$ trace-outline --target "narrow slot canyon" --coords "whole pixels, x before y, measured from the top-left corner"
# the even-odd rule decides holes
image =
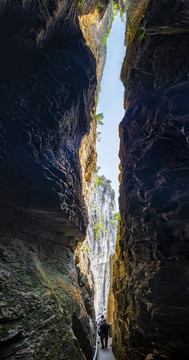
[[[189,360],[189,248],[188,244],[189,190],[188,180],[189,168],[189,60],[189,0],[0,0],[0,42],[1,50],[0,65],[0,220],[0,360]],[[110,337],[108,349],[101,349],[96,323],[103,312],[110,326]],[[122,34],[125,42],[124,57],[118,66],[124,90],[119,90],[114,80],[116,70],[112,60],[123,45]],[[122,17],[121,36],[117,32],[114,41],[110,35],[117,18]],[[112,47],[110,56],[112,68],[104,69],[109,56],[107,46]],[[108,81],[108,89],[101,89],[103,71]],[[115,160],[114,140],[119,148],[119,159]],[[116,169],[119,163],[119,184],[115,185]],[[107,114],[101,104],[106,95]],[[120,144],[116,141],[118,123]],[[119,210],[116,202],[119,185]],[[100,159],[107,153],[111,160]],[[115,98],[120,98],[117,108]]]

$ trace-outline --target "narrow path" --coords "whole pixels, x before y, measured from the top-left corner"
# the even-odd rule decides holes
[[[108,348],[106,349],[101,349],[101,344],[98,344],[99,348],[99,360],[115,360],[115,358],[112,351],[111,340],[111,338],[109,338],[108,341]]]

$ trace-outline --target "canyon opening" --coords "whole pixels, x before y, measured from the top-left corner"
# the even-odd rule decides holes
[[[188,284],[189,266],[188,226],[189,202],[188,167],[189,143],[189,77],[189,0],[5,0],[0,2],[0,42],[1,46],[0,89],[1,108],[0,115],[0,230],[0,359],[5,360],[86,360],[106,359],[127,360],[187,360],[189,356],[189,289]],[[122,109],[116,111],[115,116],[119,123],[119,171],[119,211],[116,206],[114,189],[109,176],[98,169],[96,148],[104,119],[98,103],[110,32],[116,16],[124,17],[128,17],[121,33],[125,36],[126,53],[120,68],[124,92],[119,95]],[[108,348],[101,349],[96,323],[103,312],[110,326]],[[108,111],[112,107],[111,95],[118,87],[113,85],[114,68],[107,73],[110,79]],[[109,121],[104,130],[108,134],[113,120]]]

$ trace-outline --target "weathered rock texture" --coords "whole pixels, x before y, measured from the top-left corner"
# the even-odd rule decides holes
[[[109,264],[110,268],[110,285],[108,294],[107,303],[106,314],[106,318],[109,324],[112,324],[113,322],[113,317],[114,301],[114,297],[112,285],[113,281],[113,267],[115,260],[115,256],[114,254],[110,256]]]
[[[0,162],[1,184],[0,188],[1,234],[1,297],[0,308],[1,312],[0,355],[2,359],[76,359],[91,359],[94,329],[93,325],[94,313],[92,301],[93,296],[87,281],[82,274],[77,272],[74,263],[74,247],[84,239],[88,222],[86,205],[87,193],[96,159],[95,142],[96,134],[95,102],[97,81],[95,52],[91,51],[85,40],[79,25],[78,14],[82,15],[82,9],[78,11],[78,0],[37,0],[21,1],[8,0],[0,2],[0,45],[1,49],[0,70],[1,107],[0,138]],[[108,11],[109,0],[98,18],[99,22],[110,15]],[[89,15],[93,12],[96,1],[85,1]],[[82,148],[81,143],[84,137],[89,146]],[[87,179],[88,185],[83,184]]]
[[[88,45],[94,55],[96,60],[97,74],[97,82],[99,86],[101,79],[106,57],[106,48],[102,44],[102,40],[106,35],[107,30],[110,25],[111,27],[112,5],[112,1],[106,1],[92,0],[85,3],[82,9],[80,9],[78,19],[79,17],[79,21],[80,27]],[[82,183],[86,201],[88,205],[90,193],[91,178],[93,173],[96,166],[96,136],[93,135],[96,134],[96,109],[95,107],[91,113],[92,122],[91,120],[90,130],[89,134],[83,138],[81,145],[79,155],[80,155],[82,174]],[[103,8],[98,8],[98,6],[101,2],[104,6]],[[97,87],[97,94],[99,90],[99,87]]]
[[[68,359],[72,358],[77,359],[91,359],[93,354],[92,349],[94,329],[92,314],[87,312],[85,305],[85,298],[91,296],[84,288],[87,287],[87,282],[80,287],[80,278],[78,278],[72,251],[57,243],[50,243],[47,239],[43,239],[26,236],[18,233],[13,236],[12,232],[8,235],[6,230],[6,234],[1,236],[0,250],[1,256],[1,260],[0,283],[1,287],[0,342],[0,359]],[[83,297],[84,289],[87,293]]]
[[[89,207],[89,224],[87,230],[87,235],[85,241],[81,244],[80,244],[76,254],[76,261],[83,274],[87,277],[89,283],[92,289],[94,286],[94,301],[95,311],[97,316],[103,312],[106,307],[110,283],[110,256],[114,253],[117,229],[117,220],[115,208],[114,190],[111,188],[110,181],[103,176],[94,175],[92,182]]]
[[[127,53],[122,70],[122,77],[125,87],[125,105],[126,113],[120,127],[121,148],[120,153],[122,173],[120,199],[121,225],[119,247],[114,268],[114,334],[113,347],[117,359],[131,360],[148,359],[186,360],[189,355],[189,294],[188,290],[189,260],[188,230],[189,200],[188,176],[189,172],[189,104],[188,99],[189,83],[188,79],[189,69],[188,55],[189,51],[189,2],[184,0],[164,1],[154,0],[133,1],[129,7],[127,33]]]

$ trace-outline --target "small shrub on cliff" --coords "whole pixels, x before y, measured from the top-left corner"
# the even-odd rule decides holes
[[[100,237],[100,236],[105,234],[107,231],[105,227],[105,223],[104,225],[101,221],[99,221],[93,225],[94,237],[96,242]]]
[[[102,120],[104,117],[103,113],[100,113],[96,115],[97,125],[97,126],[101,126],[104,125],[103,121]]]
[[[123,0],[124,5],[126,6],[126,9],[127,11],[131,3],[129,0]]]
[[[82,9],[84,5],[85,1],[85,0],[81,1],[79,1],[78,4],[78,9]]]
[[[83,245],[82,246],[82,251],[86,251],[86,252],[88,256],[90,251],[89,248],[87,246]]]
[[[111,188],[111,180],[107,180],[107,185],[109,188],[110,190]]]
[[[104,124],[102,120],[104,117],[103,113],[100,113],[96,115],[97,124],[97,128],[99,126],[105,125]],[[96,133],[96,137],[98,142],[101,140],[100,136],[101,132],[97,131]]]
[[[134,38],[137,34],[139,35],[138,40],[140,40],[144,38],[145,36],[149,35],[149,31],[147,30],[146,26],[148,18],[147,16],[145,20],[144,18],[144,20],[141,24],[139,23],[134,24],[129,22],[129,26],[131,35],[131,38],[134,39]]]
[[[99,172],[100,168],[100,166],[97,166],[95,170],[95,174],[97,174]]]
[[[94,178],[95,187],[97,188],[104,184],[104,180],[102,178],[96,174],[95,175],[95,180]]]
[[[114,213],[112,220],[110,220],[110,224],[113,225],[114,229],[115,228],[117,227],[119,222],[121,218],[121,217],[120,213]]]
[[[121,219],[121,217],[120,213],[116,213],[113,215],[113,219],[115,219],[118,223]]]
[[[96,134],[96,138],[99,143],[101,140],[101,136],[100,138],[101,132],[97,131]]]
[[[100,14],[102,12],[105,6],[105,4],[100,0],[100,2],[97,6],[97,8]]]
[[[106,34],[102,39],[102,44],[104,48],[107,46],[107,40],[110,33],[111,28],[109,27],[107,30]]]

